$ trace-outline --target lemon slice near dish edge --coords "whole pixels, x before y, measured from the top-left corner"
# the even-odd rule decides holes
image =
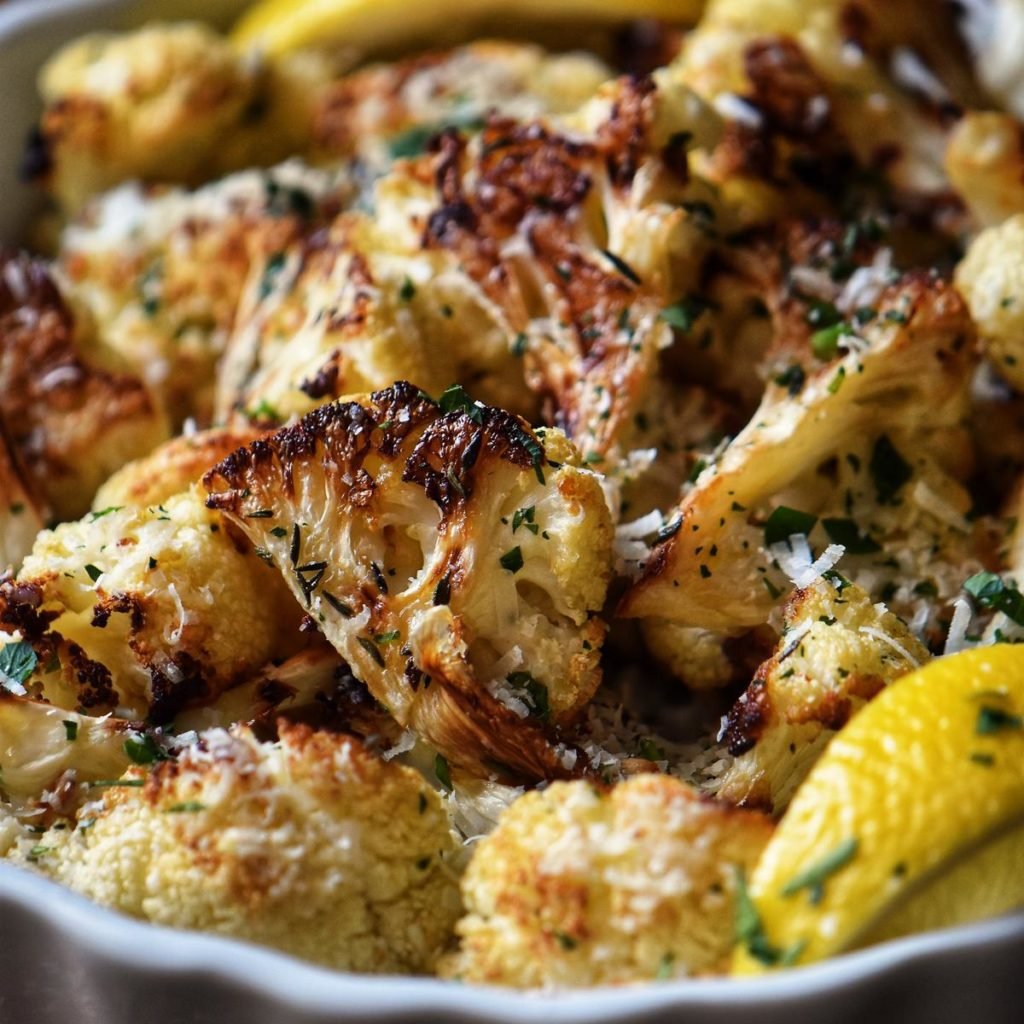
[[[417,44],[436,45],[451,38],[454,31],[462,39],[471,37],[478,25],[482,31],[496,25],[520,26],[550,22],[611,23],[646,17],[660,18],[672,22],[692,22],[699,16],[704,0],[436,0],[421,4],[406,0],[262,0],[241,17],[232,33],[232,39],[240,48],[257,49],[273,58],[307,47],[338,45],[365,52],[410,47]]]
[[[996,645],[939,659],[897,681],[880,694],[835,737],[797,793],[748,882],[739,886],[734,974],[752,974],[791,964],[804,964],[885,939],[997,915],[1024,904],[1024,647]]]

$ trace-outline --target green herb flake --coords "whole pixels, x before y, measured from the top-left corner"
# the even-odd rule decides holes
[[[442,787],[448,792],[452,792],[453,788],[449,764],[442,754],[436,754],[434,762],[434,773]]]
[[[785,387],[791,396],[795,396],[799,394],[803,388],[806,380],[806,374],[802,367],[798,364],[794,364],[779,374],[775,376],[774,383],[781,387]]]
[[[665,751],[656,743],[648,737],[644,737],[639,741],[638,748],[638,755],[644,759],[652,762],[656,762],[665,760]]]
[[[329,592],[322,590],[321,593],[323,597],[331,607],[345,618],[351,618],[354,614],[353,608]]]
[[[193,813],[202,811],[206,809],[206,805],[198,801],[186,801],[172,805],[166,809],[165,813]]]
[[[525,565],[520,546],[516,546],[502,555],[499,560],[502,568],[514,574],[518,572]]]
[[[399,291],[399,297],[401,302],[406,303],[410,302],[414,297],[416,293],[416,289],[414,283],[407,275],[404,279]]]
[[[103,788],[141,788],[144,784],[144,779],[114,779],[112,780],[99,780],[90,782],[88,786],[92,789]]]
[[[829,877],[848,864],[857,853],[859,842],[856,838],[852,837],[845,840],[817,862],[798,874],[783,887],[781,894],[785,897],[792,896],[804,889],[808,889],[810,902],[815,905],[821,902],[824,894],[824,884]]]
[[[869,469],[876,488],[878,501],[883,504],[891,503],[902,488],[911,478],[913,474],[911,465],[905,461],[888,437],[884,434],[874,443]]]
[[[675,955],[671,952],[665,952],[662,956],[655,976],[656,980],[668,980],[673,976],[674,970]]]
[[[750,895],[742,867],[736,867],[735,933],[736,942],[745,948],[750,955],[765,966],[776,966],[788,955],[770,943],[765,934],[760,915]],[[791,962],[800,954],[797,950],[786,963]]]
[[[530,710],[539,718],[546,721],[550,716],[549,692],[547,686],[535,679],[529,671],[516,671],[507,676],[508,683],[515,688],[523,692]]]
[[[992,767],[995,763],[995,758],[992,754],[981,752],[972,752],[969,756],[969,760],[973,763],[986,767]]]
[[[577,948],[578,944],[576,939],[564,932],[560,931],[554,931],[553,934],[561,949],[565,951],[571,951]]]
[[[373,641],[368,638],[360,636],[356,638],[360,645],[379,667],[384,668],[386,664],[381,653]]]
[[[846,372],[844,367],[840,366],[832,379],[827,386],[827,391],[833,395],[837,394],[845,380]]]
[[[982,606],[1002,613],[1019,625],[1024,625],[1024,597],[1016,587],[1006,583],[995,573],[981,572],[970,577],[963,585],[963,589],[973,597]]]
[[[85,572],[94,584],[104,572],[93,564],[86,564],[84,567]]]
[[[774,509],[764,525],[765,544],[769,547],[777,543],[788,540],[791,535],[808,535],[817,522],[817,516],[784,506],[779,506]]]
[[[400,639],[400,631],[396,629],[385,632],[375,634],[374,639],[375,643],[382,645],[392,643]]]
[[[36,667],[38,660],[36,653],[30,644],[24,641],[16,641],[5,645],[0,651],[0,685],[21,689]]]
[[[1024,718],[999,708],[988,705],[984,705],[979,708],[975,731],[979,735],[990,735],[1009,730],[1021,730],[1024,726]]]
[[[844,334],[849,334],[850,330],[845,322],[839,322],[814,332],[810,339],[811,348],[816,358],[823,361],[829,361],[835,358],[838,353],[839,341]]]
[[[168,756],[163,749],[158,746],[150,735],[144,733],[140,739],[130,737],[124,741],[123,747],[125,752],[134,763],[140,765],[149,765],[158,761],[169,760]]]
[[[124,506],[110,506],[101,510],[91,513],[91,517],[90,521],[94,522],[108,515],[121,510]]]
[[[619,273],[636,285],[642,285],[641,279],[629,264],[620,257],[606,249],[601,249],[602,253],[612,264]]]
[[[63,725],[65,730],[67,742],[73,742],[77,740],[79,727],[78,722],[73,720],[63,720]]]
[[[700,297],[690,295],[663,309],[659,315],[659,319],[684,333],[689,333],[698,319],[711,308],[711,304]]]
[[[464,388],[459,384],[451,384],[442,394],[438,400],[439,406],[443,413],[462,412],[473,422],[477,424],[483,424],[483,407],[476,403]]]
[[[523,332],[518,332],[511,346],[511,354],[516,357],[520,357],[524,355],[528,347],[528,338],[527,334]]]
[[[862,533],[854,520],[842,518],[826,518],[822,520],[822,525],[830,539],[835,543],[843,546],[848,554],[868,554],[880,551],[881,547],[875,540],[868,535]]]

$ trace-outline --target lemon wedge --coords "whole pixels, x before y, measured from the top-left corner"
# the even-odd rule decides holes
[[[797,793],[747,885],[740,879],[733,973],[750,974],[785,965],[810,963],[839,952],[917,931],[975,920],[1024,906],[1024,647],[997,645],[937,660],[889,686],[836,736]]]
[[[277,57],[306,47],[341,46],[363,54],[393,51],[423,45],[438,45],[465,40],[481,34],[521,34],[525,26],[554,22],[592,24],[622,22],[635,18],[652,17],[674,22],[694,22],[704,6],[703,0],[435,0],[429,3],[411,3],[406,0],[263,0],[252,7],[238,22],[232,34],[236,45]]]

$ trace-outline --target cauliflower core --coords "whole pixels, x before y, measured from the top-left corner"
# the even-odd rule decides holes
[[[332,968],[370,973],[421,973],[429,970],[449,938],[459,908],[457,884],[445,865],[455,849],[439,797],[415,771],[374,758],[353,738],[282,724],[279,744],[259,744],[247,729],[209,731],[176,762],[163,763],[144,781],[138,768],[79,812],[77,829],[35,836],[34,867],[99,903],[156,923],[244,938]]]
[[[692,788],[674,779],[652,774],[637,776],[607,791],[585,782],[558,783],[518,799],[502,817],[496,830],[479,843],[461,885],[467,913],[458,924],[461,950],[443,963],[442,974],[462,980],[526,987],[558,988],[646,981],[722,970],[732,950],[736,871],[752,868],[773,831],[769,820],[757,813],[730,808],[700,797]]]
[[[211,504],[267,552],[297,598],[353,670],[401,724],[422,735],[455,764],[531,775],[566,774],[566,766],[544,735],[546,722],[565,723],[590,699],[600,680],[599,658],[605,627],[599,618],[611,570],[611,526],[599,483],[560,432],[535,435],[524,422],[505,412],[473,403],[458,387],[446,393],[440,406],[406,383],[356,401],[323,406],[295,425],[235,453],[205,476]]]

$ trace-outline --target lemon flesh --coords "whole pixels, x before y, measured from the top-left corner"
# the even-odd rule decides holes
[[[991,916],[1024,905],[1024,648],[1001,644],[940,659],[890,685],[836,736],[797,793],[750,879],[747,900],[741,899],[733,973],[749,974],[792,963],[810,963],[842,951],[905,934]]]
[[[635,18],[652,17],[674,22],[694,22],[704,6],[703,0],[435,0],[431,3],[411,3],[407,0],[265,0],[253,6],[238,22],[231,36],[238,46],[277,56],[308,47],[338,46],[363,54],[378,54],[423,45],[438,46],[486,34],[521,34],[524,27],[552,22],[593,24],[623,22]]]

